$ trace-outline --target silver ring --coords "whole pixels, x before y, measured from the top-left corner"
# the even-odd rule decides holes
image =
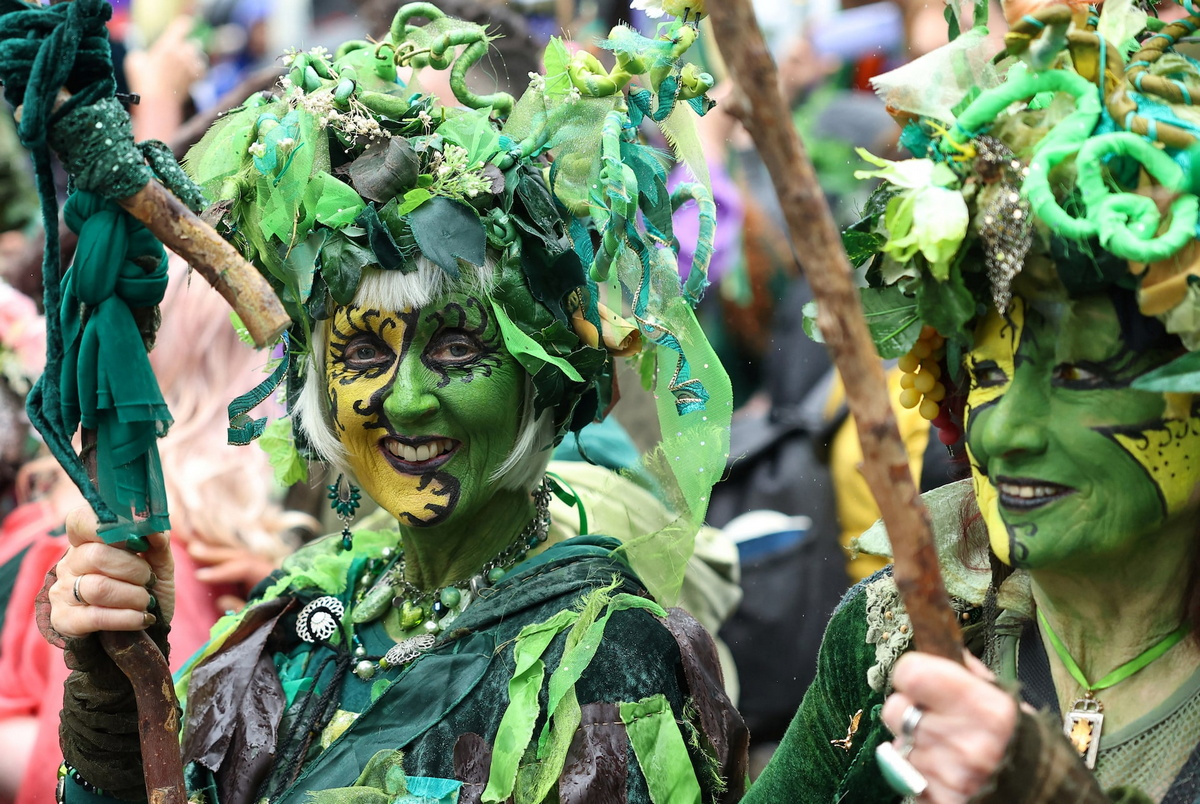
[[[79,604],[86,606],[91,605],[80,595],[80,583],[83,576],[77,576],[74,582],[73,589],[73,596]]]
[[[917,705],[912,704],[905,709],[902,715],[900,730],[900,736],[907,742],[911,744],[914,738],[915,731],[919,723],[923,716],[923,712]]]

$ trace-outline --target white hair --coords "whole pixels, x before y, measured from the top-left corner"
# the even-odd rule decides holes
[[[490,296],[497,274],[492,259],[483,268],[462,265],[463,277],[455,280],[426,258],[420,257],[417,270],[409,273],[365,268],[354,301],[356,305],[392,310],[426,306],[454,291]],[[311,350],[305,361],[302,389],[293,407],[293,415],[315,454],[335,471],[352,476],[346,457],[346,451],[333,428],[326,379],[327,324],[317,321],[312,334]],[[523,370],[524,378],[516,441],[508,456],[487,481],[502,490],[532,490],[540,481],[551,458],[554,429],[552,408],[536,414],[536,391],[530,375]]]

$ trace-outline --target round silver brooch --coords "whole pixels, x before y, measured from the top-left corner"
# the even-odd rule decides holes
[[[301,611],[297,619],[296,630],[298,636],[303,640],[310,643],[327,640],[337,629],[345,610],[342,602],[333,596],[323,596],[308,603]]]

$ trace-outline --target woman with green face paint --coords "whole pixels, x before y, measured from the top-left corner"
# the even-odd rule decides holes
[[[949,599],[963,626],[965,666],[914,651],[912,629],[888,569],[848,592],[825,633],[817,677],[777,754],[746,796],[747,801],[1191,802],[1200,797],[1200,386],[1195,190],[1184,171],[1197,135],[1186,87],[1200,75],[1170,47],[1200,26],[1200,16],[1167,27],[1129,6],[1108,4],[1097,15],[1050,6],[1013,21],[1001,74],[960,65],[991,63],[980,31],[966,34],[930,58],[878,81],[887,101],[912,117],[902,139],[916,158],[895,163],[870,157],[883,184],[846,241],[868,262],[863,297],[879,350],[904,370],[901,404],[922,411],[972,476],[926,495]],[[859,538],[859,550],[888,556],[887,534],[879,524]]]
[[[726,457],[730,388],[688,305],[704,286],[702,262],[682,286],[670,241],[671,209],[691,196],[712,212],[702,184],[669,196],[659,155],[639,145],[636,123],[665,118],[680,100],[673,126],[707,110],[704,81],[678,62],[697,32],[695,15],[670,27],[672,42],[645,41],[624,28],[612,32],[620,66],[611,81],[598,81],[594,59],[571,59],[558,41],[546,52],[550,76],[536,79],[507,123],[512,97],[472,95],[461,76],[486,48],[487,32],[422,4],[402,8],[386,41],[292,54],[283,97],[259,96],[221,120],[189,157],[189,168],[216,203],[211,215],[273,283],[295,321],[279,364],[296,432],[268,430],[280,465],[299,465],[298,449],[327,463],[338,478],[328,493],[345,529],[300,551],[258,589],[248,609],[223,619],[177,681],[188,788],[210,802],[735,801],[745,775],[746,730],[722,689],[711,638],[673,602],[710,489]],[[51,624],[75,658],[62,725],[66,801],[138,796],[141,781],[131,703],[89,637],[99,629],[132,630],[171,620],[173,570],[159,538],[143,556],[105,546],[82,518],[70,524],[71,547],[49,589]],[[637,357],[655,394],[665,437],[641,471],[642,482],[672,506],[616,475],[593,488],[640,507],[622,515],[546,472],[555,443],[605,414],[617,397],[613,376],[616,357]],[[440,105],[395,83],[396,65],[448,70],[461,108]],[[575,509],[562,519],[549,516],[553,497]],[[364,495],[381,510],[355,521]],[[628,288],[629,320],[617,313]]]

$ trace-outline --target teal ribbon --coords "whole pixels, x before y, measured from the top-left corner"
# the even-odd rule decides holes
[[[286,377],[290,364],[290,347],[288,335],[285,331],[282,338],[283,354],[277,366],[265,380],[254,388],[236,398],[228,405],[227,414],[229,418],[228,444],[240,446],[245,445],[262,435],[268,421],[267,416],[252,420],[247,413],[270,396]]]
[[[156,439],[165,433],[171,419],[151,367],[131,308],[152,308],[161,301],[167,286],[167,254],[162,246],[146,228],[110,200],[81,190],[70,196],[64,208],[65,222],[79,237],[75,261],[62,280],[62,300],[58,315],[65,348],[58,383],[62,422],[68,433],[80,426],[97,431],[97,484],[100,497],[110,510],[109,523],[102,517],[102,534],[109,543],[126,543],[133,549],[144,549],[146,535],[170,528]]]

